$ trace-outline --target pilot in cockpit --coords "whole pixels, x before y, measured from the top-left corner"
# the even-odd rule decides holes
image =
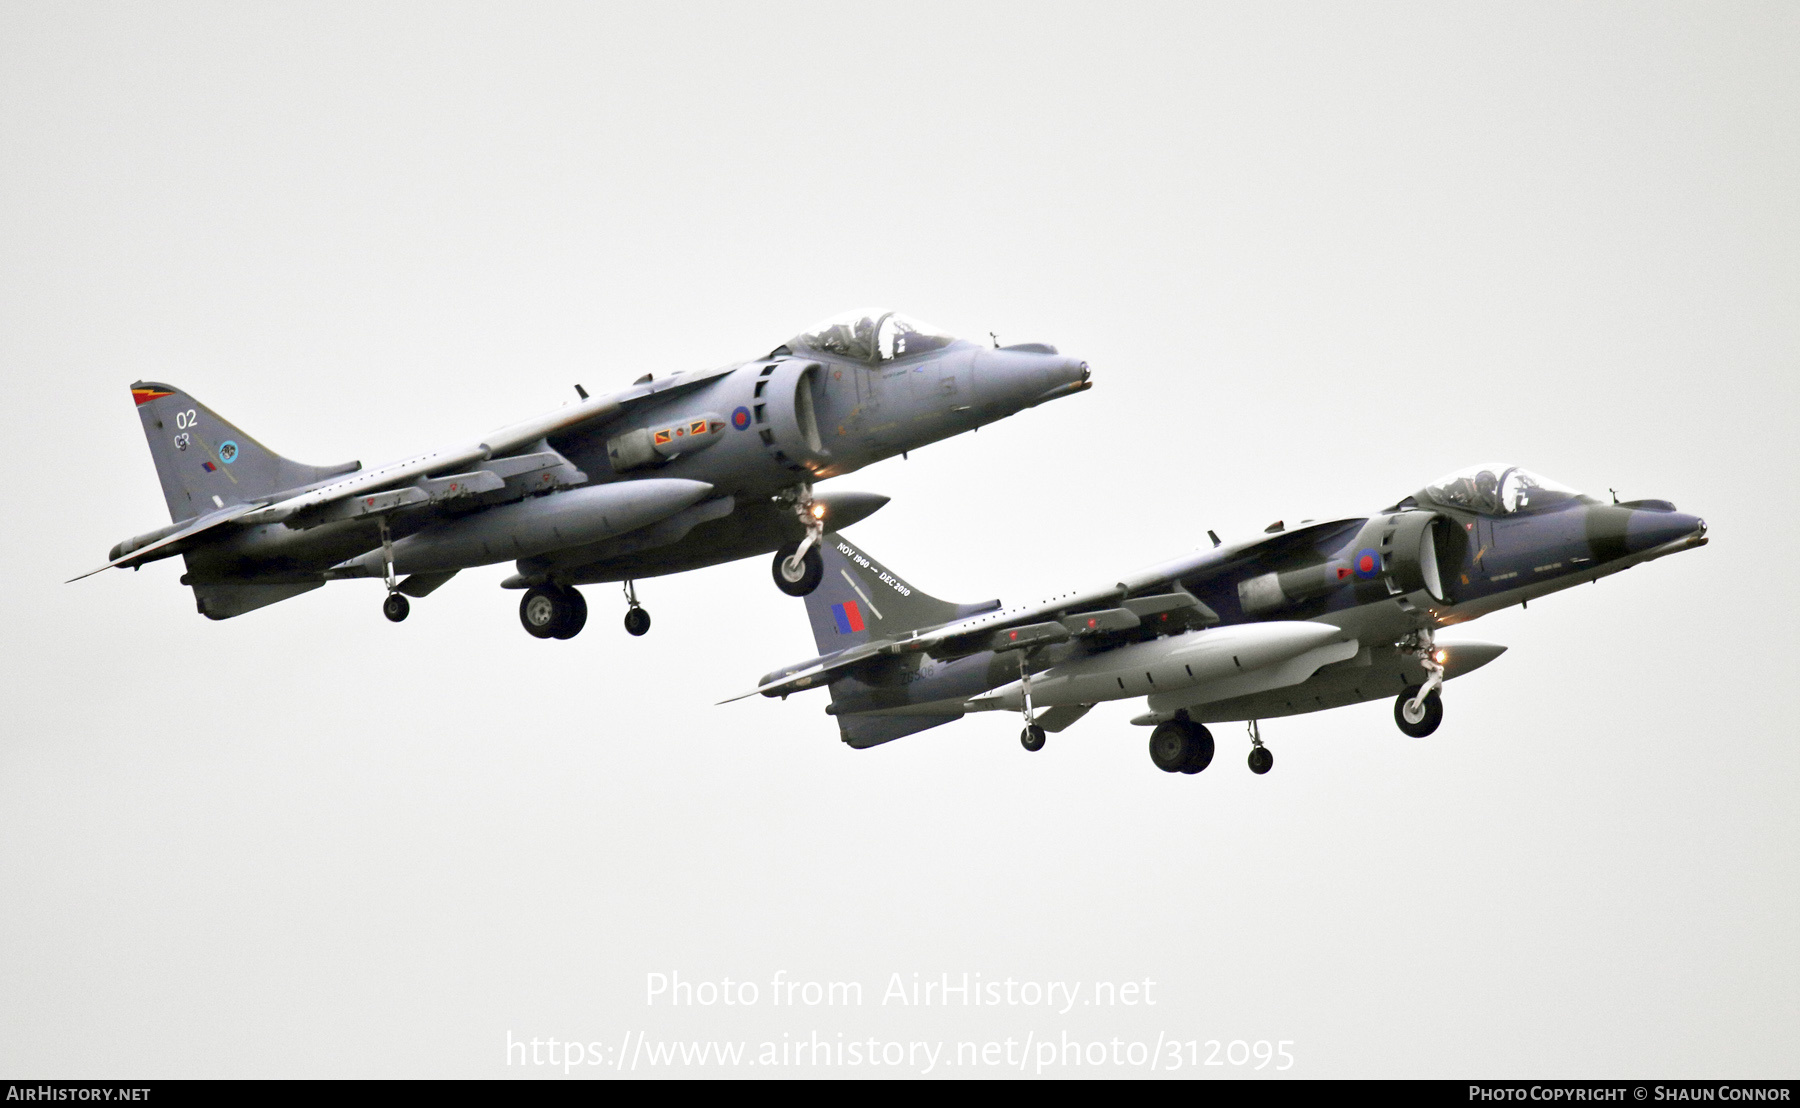
[[[806,336],[810,346],[822,352],[838,354],[861,361],[871,361],[874,351],[875,321],[866,315],[855,319],[831,323]]]
[[[1591,502],[1591,498],[1516,466],[1485,464],[1454,473],[1433,483],[1412,498],[1495,517],[1552,510],[1571,504]]]
[[[939,350],[956,342],[953,337],[931,326],[890,311],[866,310],[845,314],[826,321],[803,333],[794,340],[797,345],[821,352],[873,364]]]

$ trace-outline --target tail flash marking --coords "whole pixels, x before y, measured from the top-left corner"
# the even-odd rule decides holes
[[[209,467],[207,472],[220,472],[229,479],[234,486],[241,484],[228,466],[236,459],[239,449],[235,441],[228,440],[216,447],[196,430],[193,434],[195,440],[209,455],[213,455],[226,464],[227,468]],[[231,448],[227,452],[226,447]]]
[[[833,605],[833,613],[839,635],[865,631],[865,626],[856,601],[847,601]]]
[[[135,405],[140,406],[151,401],[172,395],[172,392],[148,388],[133,388],[132,393]]]
[[[885,618],[879,610],[872,602],[867,594],[846,569],[840,568],[839,572],[851,588],[868,607],[877,619]],[[856,630],[861,630],[860,625]]]

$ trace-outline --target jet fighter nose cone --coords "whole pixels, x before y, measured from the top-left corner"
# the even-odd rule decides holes
[[[1705,521],[1696,516],[1674,511],[1651,510],[1633,510],[1627,522],[1626,533],[1626,545],[1629,553],[1637,553],[1656,548],[1686,538],[1698,539],[1704,536],[1706,529]]]
[[[1031,346],[981,350],[976,354],[975,377],[983,405],[995,418],[1090,388],[1091,372],[1086,362],[1054,352],[1054,348],[1035,348]]]

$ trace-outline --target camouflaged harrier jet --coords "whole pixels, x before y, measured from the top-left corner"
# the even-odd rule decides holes
[[[633,581],[772,552],[774,581],[786,593],[803,596],[816,588],[824,569],[818,542],[825,528],[844,529],[881,507],[887,498],[867,493],[813,494],[814,484],[1090,387],[1088,364],[1041,343],[986,348],[890,311],[858,311],[821,323],[753,361],[655,379],[649,374],[610,396],[590,396],[578,385],[579,401],[488,434],[380,467],[306,465],[282,458],[175,386],[139,381],[132,390],[173,523],[115,545],[105,568],[132,568],[180,554],[202,615],[226,619],[308,592],[336,579],[376,579],[387,586],[383,610],[391,621],[407,618],[410,598],[423,598],[466,568],[514,560],[516,571],[502,587],[524,590],[519,618],[539,638],[569,638],[582,629],[587,611],[578,584],[624,582],[627,630],[641,636],[651,624]]]
[[[1095,587],[1010,609],[995,601],[961,606],[931,598],[839,535],[825,535],[825,582],[805,600],[820,657],[767,674],[752,693],[775,697],[826,687],[844,743],[863,749],[989,709],[1024,714],[1023,747],[1034,752],[1100,702],[1145,697],[1147,710],[1131,722],[1154,728],[1148,745],[1155,765],[1168,772],[1198,773],[1211,762],[1216,745],[1206,723],[1249,721],[1251,770],[1265,774],[1274,763],[1256,721],[1393,696],[1396,724],[1410,736],[1430,735],[1442,720],[1441,685],[1493,661],[1505,647],[1477,642],[1438,642],[1437,630],[1708,542],[1704,521],[1658,499],[1606,504],[1517,467],[1488,463],[1435,482],[1374,515],[1272,527],[1254,539],[1214,547]]]

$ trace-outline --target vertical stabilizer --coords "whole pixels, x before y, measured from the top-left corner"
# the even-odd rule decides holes
[[[179,389],[169,385],[140,381],[131,386],[172,521],[179,522],[235,504],[254,501],[282,492],[310,485],[361,468],[357,462],[325,467],[307,465],[281,457]]]
[[[999,608],[999,600],[973,604],[955,604],[927,595],[837,533],[826,533],[820,546],[825,573],[818,587],[806,597],[806,607],[820,655],[829,655],[876,640],[897,638],[910,632]],[[868,686],[852,671],[835,676],[830,686],[842,739],[854,748],[868,748],[960,718],[961,710],[928,714],[885,715],[869,713]],[[916,671],[921,659],[915,655],[907,661],[888,660],[878,664]]]
[[[932,597],[913,586],[837,533],[827,532],[820,543],[825,573],[818,587],[804,599],[820,655],[831,654],[875,640],[897,637],[906,633],[998,607],[998,601],[962,606]]]

